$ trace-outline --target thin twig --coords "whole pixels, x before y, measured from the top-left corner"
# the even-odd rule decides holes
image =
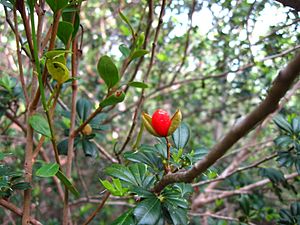
[[[0,199],[0,205],[7,209],[8,209],[16,214],[20,216],[24,215],[23,214],[22,210],[16,206],[12,203],[3,199]],[[33,224],[34,225],[41,225],[43,224],[34,218],[30,217],[29,219],[29,223]]]
[[[84,225],[86,225],[90,223],[99,212],[100,212],[108,198],[109,198],[110,194],[111,193],[107,192],[106,193],[103,197],[102,201],[101,202],[97,208],[95,210],[87,219],[83,224]]]
[[[156,29],[154,40],[152,44],[152,48],[150,61],[148,67],[147,66],[147,71],[144,77],[143,82],[146,82],[150,74],[154,61],[155,54],[157,42],[161,26],[163,22],[163,17],[165,10],[166,0],[162,0],[162,3],[159,17],[158,22]],[[143,102],[145,93],[145,89],[143,89],[140,97],[136,107],[132,121],[132,124],[125,141],[122,146],[120,150],[117,154],[117,157],[124,151],[127,145],[131,139],[132,134],[135,127],[139,110]]]

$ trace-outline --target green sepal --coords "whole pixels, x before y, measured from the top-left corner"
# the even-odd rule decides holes
[[[168,136],[173,134],[175,131],[179,126],[182,120],[182,114],[180,110],[178,108],[177,110],[171,119],[171,124],[168,131]]]
[[[142,115],[142,121],[147,131],[151,134],[157,137],[161,137],[154,129],[152,126],[152,120],[151,116],[146,113],[143,112]]]

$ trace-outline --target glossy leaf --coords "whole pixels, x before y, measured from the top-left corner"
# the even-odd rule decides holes
[[[41,167],[36,171],[36,175],[42,177],[52,177],[56,175],[56,174],[59,170],[59,165],[56,163],[49,163],[51,164],[46,164]]]
[[[71,51],[62,49],[57,49],[49,51],[44,54],[47,59],[50,59],[58,61],[64,64],[66,64],[66,62],[64,56],[67,53],[71,53]]]
[[[295,117],[297,118],[293,118],[292,123],[292,128],[295,134],[298,134],[300,131],[300,117]]]
[[[80,19],[78,11],[79,11],[76,7],[76,6],[71,5],[65,8],[64,9],[62,15],[63,21],[65,21],[71,23],[73,22],[73,16],[75,17],[74,19],[73,30],[72,37],[73,39],[76,35],[78,31],[80,24]]]
[[[159,220],[161,216],[161,210],[162,212],[161,205],[161,204],[158,198],[154,197],[155,198],[146,199],[140,202],[135,208],[133,213],[136,219],[138,225],[143,225],[156,224]]]
[[[135,38],[135,32],[127,17],[120,11],[119,10],[119,14],[121,18],[129,27],[131,31],[132,37]]]
[[[57,34],[58,38],[63,42],[66,47],[67,45],[67,44],[71,37],[74,30],[72,23],[64,21],[60,21],[59,24]]]
[[[125,93],[122,91],[123,92],[115,93],[112,95],[103,100],[100,104],[100,107],[104,108],[104,107],[117,104],[123,101],[124,101],[125,97]]]
[[[76,107],[76,111],[79,117],[82,121],[85,121],[90,114],[91,112],[92,104],[88,100],[84,98],[79,98],[81,99],[77,100]]]
[[[49,5],[51,9],[54,13],[61,9],[65,8],[68,4],[68,0],[46,0],[47,4]]]
[[[161,157],[158,156],[156,151],[153,151],[153,148],[148,148],[144,146],[144,147],[139,148],[138,151],[132,152],[128,152],[124,153],[124,158],[133,162],[142,163],[143,163],[149,166],[149,169],[155,172],[159,172],[163,170],[163,166]]]
[[[138,88],[144,89],[149,87],[146,83],[133,81],[131,82],[129,82],[128,85],[129,86],[133,87]]]
[[[283,130],[289,133],[293,133],[293,130],[291,126],[285,118],[281,115],[277,115],[273,120],[278,127]]]
[[[284,135],[280,135],[282,136],[277,137],[274,141],[275,144],[280,147],[286,147],[290,145],[292,142],[293,144],[293,141],[290,136]]]
[[[59,179],[67,188],[75,197],[79,197],[80,195],[80,194],[76,188],[68,178],[59,170],[56,175]]]
[[[82,147],[85,154],[85,156],[90,157],[91,157],[95,158],[97,155],[97,149],[98,149],[96,145],[92,142],[88,140],[84,139],[82,141]]]
[[[260,168],[259,170],[259,174],[260,176],[269,178],[273,183],[285,183],[286,181],[284,177],[284,174],[280,171],[273,168]]]
[[[110,181],[104,180],[100,180],[101,183],[112,195],[117,196],[124,196],[125,194],[128,190],[128,188],[127,188],[122,187],[122,185],[119,179],[114,179],[113,177],[113,183],[108,182]]]
[[[106,173],[111,176],[118,178],[122,181],[129,185],[138,186],[142,187],[147,188],[153,183],[154,179],[154,177],[149,174],[148,175],[147,166],[143,164],[139,164],[135,163],[127,167],[124,166],[119,164],[113,164],[105,169]]]
[[[133,213],[133,209],[131,209],[129,210],[124,213],[114,221],[111,225],[131,225],[135,224],[134,222]]]
[[[99,60],[97,65],[97,69],[100,76],[104,81],[108,88],[110,88],[116,85],[119,81],[119,74],[118,70],[116,66],[110,57],[106,56],[102,56]]]
[[[190,135],[190,131],[188,127],[185,123],[181,123],[181,124],[173,134],[172,137],[174,143],[177,149],[184,148],[186,145],[189,139]]]
[[[67,155],[68,151],[68,139],[66,139],[62,140],[62,141],[58,143],[57,147],[59,155]]]
[[[38,133],[50,138],[51,136],[50,128],[48,123],[46,119],[41,115],[39,114],[35,114],[29,118],[29,123],[34,130]]]
[[[30,188],[31,188],[31,187],[30,183],[26,182],[21,182],[14,184],[10,187],[14,190],[26,190]]]
[[[134,51],[130,57],[131,60],[133,60],[137,58],[141,57],[149,53],[149,51],[143,49],[139,49],[135,51]]]
[[[124,55],[123,56],[127,58],[130,54],[131,50],[124,44],[121,44],[119,47],[120,52]]]

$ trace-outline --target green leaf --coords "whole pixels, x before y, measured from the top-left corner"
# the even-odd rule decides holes
[[[133,60],[137,58],[141,57],[149,53],[149,51],[147,50],[141,49],[137,49],[139,50],[135,50],[130,57],[131,60]]]
[[[49,5],[51,9],[54,13],[61,9],[65,8],[68,4],[68,0],[46,0],[47,4]]]
[[[91,157],[95,158],[97,155],[97,147],[94,143],[89,141],[90,140],[83,139],[82,142],[82,147],[85,154],[85,156],[90,157]]]
[[[270,179],[270,181],[277,184],[280,183],[285,183],[286,181],[286,180],[283,173],[279,170],[277,170],[273,168],[260,168],[259,171],[259,175],[263,177],[265,177],[269,179]]]
[[[190,135],[190,131],[188,127],[185,123],[181,123],[180,125],[172,135],[172,138],[175,145],[177,149],[184,148],[186,145],[189,139]]]
[[[156,152],[152,151],[151,150],[151,149],[144,148],[140,148],[138,151],[132,152],[128,152],[124,153],[124,158],[133,162],[142,163],[143,163],[149,166],[149,169],[157,173],[158,173],[163,170],[163,166],[161,157],[158,156]]]
[[[66,67],[65,62],[61,62],[57,60],[60,58],[56,58],[57,59],[47,59],[46,64],[49,74],[51,75],[54,80],[56,80],[59,84],[63,84],[65,82],[69,80],[70,74],[69,69]],[[59,57],[61,58],[63,57]]]
[[[293,216],[299,216],[300,214],[300,202],[295,202],[291,204],[290,207],[290,211]]]
[[[120,52],[124,55],[123,56],[127,58],[130,54],[131,50],[124,44],[121,44],[119,47]]]
[[[292,123],[292,128],[295,134],[298,134],[300,131],[300,117],[295,117],[297,118],[293,118]]]
[[[292,154],[290,152],[286,151],[279,151],[278,154],[278,158],[276,160],[280,165],[281,166],[290,167],[294,163],[294,159]]]
[[[74,20],[73,29],[72,37],[73,39],[76,35],[78,31],[80,24],[80,19],[79,15],[78,10],[75,5],[69,5],[69,6],[63,9],[62,17],[64,22],[65,21],[68,22],[72,24],[73,22],[73,16],[75,16]]]
[[[175,163],[179,163],[180,161],[180,159],[183,153],[183,149],[181,148],[180,148],[177,153],[172,155],[172,157]]]
[[[68,139],[66,139],[62,140],[62,141],[58,143],[57,147],[59,155],[67,155],[68,151]]]
[[[31,188],[31,187],[30,183],[26,182],[20,182],[18,183],[17,183],[11,186],[12,189],[15,190],[26,190],[30,188]]]
[[[187,225],[188,223],[188,221],[187,210],[180,208],[176,208],[178,207],[171,205],[173,204],[169,204],[169,202],[166,202],[162,205],[168,210],[170,218],[171,218],[172,222],[173,225]]]
[[[13,9],[14,8],[14,4],[13,6],[12,0],[1,0],[0,3],[1,4],[6,7],[10,9]]]
[[[145,83],[143,82],[132,81],[133,82],[129,82],[128,85],[129,86],[143,89],[150,87]]]
[[[290,136],[284,135],[280,135],[282,136],[277,137],[274,141],[275,144],[280,147],[286,147],[290,145],[292,142],[293,144],[293,141]]]
[[[192,156],[193,162],[195,162],[202,159],[207,155],[208,151],[208,149],[204,147],[199,147],[201,148],[197,148],[189,154]]]
[[[51,138],[51,134],[49,125],[47,121],[43,116],[39,114],[35,114],[29,118],[29,123],[34,130],[38,133],[50,138]]]
[[[162,210],[160,201],[159,200],[157,197],[153,197],[153,198],[143,200],[135,208],[133,213],[137,221],[137,224],[140,225],[145,225],[156,224],[159,220],[160,219]]]
[[[48,163],[50,164],[46,164],[41,167],[37,170],[36,175],[40,177],[52,177],[56,175],[56,174],[59,170],[59,165],[56,163]]]
[[[67,53],[71,53],[71,51],[69,50],[60,49],[57,49],[49,51],[44,54],[47,59],[51,59],[53,60],[55,59],[64,64],[66,64],[66,62],[64,56]]]
[[[130,209],[127,211],[115,220],[111,225],[133,225],[134,223],[133,213],[133,209]]]
[[[100,76],[104,81],[108,88],[110,88],[114,86],[118,83],[120,79],[118,70],[111,58],[105,55],[100,58],[97,65],[97,69]]]
[[[156,196],[153,193],[142,187],[137,186],[133,186],[131,189],[130,193],[135,194],[141,198],[152,198]]]
[[[9,92],[13,91],[12,90],[16,85],[16,80],[11,77],[7,75],[5,75],[1,77],[0,80],[0,86],[1,86],[7,90]]]
[[[283,116],[279,114],[279,115],[276,116],[273,120],[278,127],[283,130],[289,133],[293,133],[293,130],[291,126],[288,122]]]
[[[100,179],[100,181],[102,184],[112,195],[117,196],[123,196],[127,193],[128,189],[129,188],[123,188],[121,183],[119,179],[114,179],[113,177],[113,184],[106,180],[104,180],[104,181]]]
[[[60,21],[59,24],[58,28],[57,33],[58,38],[63,42],[66,47],[68,42],[69,41],[72,34],[74,30],[72,23],[64,21]]]
[[[79,117],[82,121],[85,121],[90,114],[91,112],[92,105],[90,101],[84,98],[79,98],[81,99],[77,100],[76,107],[76,111]]]
[[[295,161],[295,165],[297,173],[300,175],[300,158],[299,158]]]
[[[119,10],[119,14],[121,18],[129,27],[131,31],[132,37],[134,40],[135,36],[135,32],[127,17],[120,11]]]
[[[123,91],[121,92],[117,92],[103,100],[100,104],[100,107],[104,108],[104,107],[112,105],[115,105],[123,101],[124,101],[125,97],[125,93]]]
[[[80,193],[78,191],[69,179],[59,170],[58,171],[56,175],[58,178],[67,188],[75,197],[79,197],[80,195]]]
[[[105,169],[106,173],[111,176],[118,178],[122,181],[129,185],[134,186],[144,187],[146,189],[153,184],[154,180],[154,177],[148,173],[146,165],[137,163],[131,165],[127,167],[124,166],[119,164],[113,164]]]

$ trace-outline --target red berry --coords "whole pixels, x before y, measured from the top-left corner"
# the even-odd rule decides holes
[[[167,136],[169,128],[171,124],[171,120],[169,116],[168,112],[165,111],[161,109],[159,109],[155,111],[152,117],[152,126],[153,128],[160,136],[165,137]]]

